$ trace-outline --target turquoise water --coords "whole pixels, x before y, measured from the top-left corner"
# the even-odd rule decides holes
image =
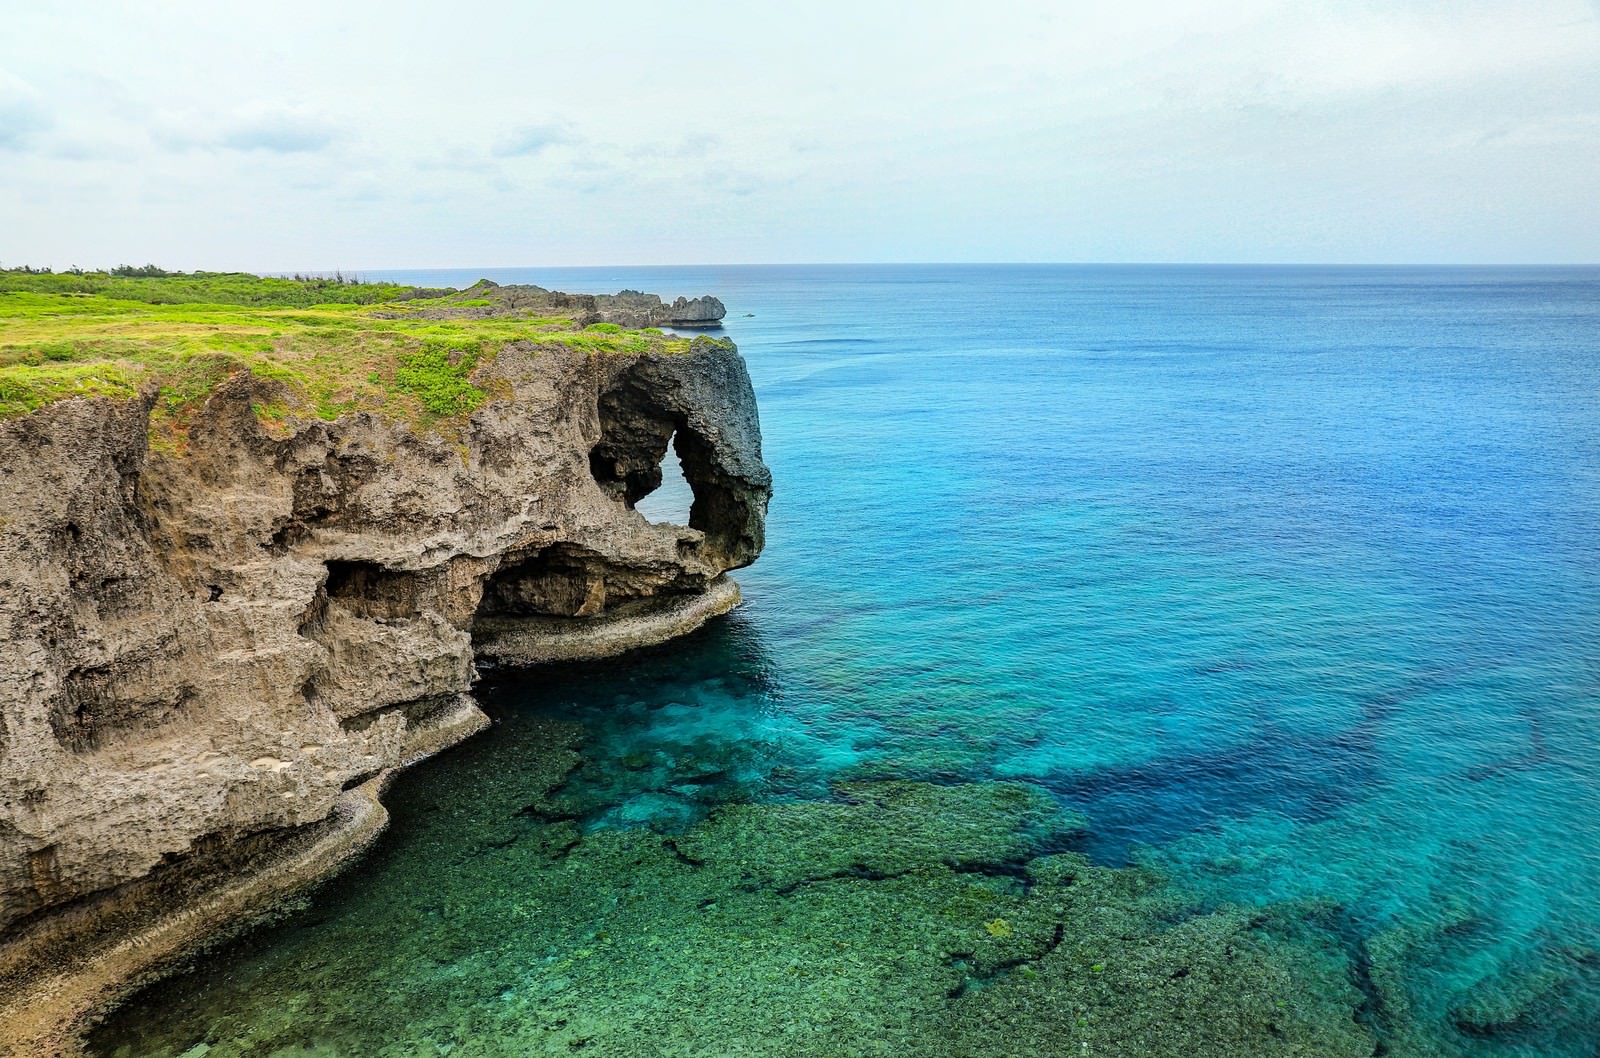
[[[639,1053],[845,1053],[851,1033],[739,1050],[708,1008],[684,1025],[652,982],[711,973],[753,957],[716,947],[737,928],[656,944],[615,950],[605,975],[574,971],[642,927],[606,918],[634,905],[642,921],[679,922],[678,857],[649,886],[578,907],[681,836],[704,846],[839,799],[841,782],[1016,783],[1085,822],[1052,824],[959,878],[1018,908],[988,922],[1029,922],[1031,892],[1001,884],[1028,856],[1068,852],[1165,880],[1195,922],[1233,907],[1271,908],[1306,931],[1262,950],[1332,969],[1298,979],[1368,1036],[1352,1053],[1590,1058],[1600,1051],[1600,269],[841,267],[487,270],[489,278],[572,290],[718,294],[754,378],[775,487],[765,556],[739,575],[748,605],[683,643],[599,668],[487,674],[481,695],[500,724],[485,737],[414,770],[390,795],[396,824],[370,861],[321,892],[304,913],[214,955],[197,972],[144,994],[96,1039],[101,1054]],[[861,1010],[921,971],[856,980],[847,998],[802,984],[738,992],[754,1022],[781,1007]],[[965,973],[939,1025],[903,1027],[901,1054],[965,1032],[974,959],[946,944],[926,974]],[[694,899],[741,909],[749,941],[799,953],[780,908],[732,903],[760,887],[743,872]],[[1094,1012],[1041,1036],[1057,1054],[1088,1054]],[[573,892],[533,933],[516,924],[531,898]],[[538,1013],[573,1001],[574,985],[620,988],[547,1024]],[[854,865],[852,900],[879,882],[869,856]],[[410,281],[466,285],[478,272],[399,274]],[[682,501],[670,484],[644,505],[664,518]],[[1066,987],[1012,1017],[1040,1019]],[[907,908],[948,881],[943,877],[897,899]],[[863,1020],[857,1040],[887,1030]]]

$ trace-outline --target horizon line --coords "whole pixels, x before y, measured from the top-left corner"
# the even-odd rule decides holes
[[[502,270],[595,270],[721,268],[985,268],[1196,268],[1377,269],[1600,269],[1600,261],[1311,261],[1156,261],[1012,260],[821,261],[799,260],[791,261],[565,264],[390,265],[357,267],[304,268],[191,267],[173,272],[238,272],[266,277],[314,276],[327,277],[337,273],[352,277],[378,273],[479,272]],[[42,265],[59,275],[76,269],[88,272],[107,272],[132,262],[120,262],[116,265],[90,267]],[[14,264],[0,264],[0,272],[30,267],[25,261]]]
[[[716,268],[847,267],[1120,267],[1319,268],[1599,268],[1600,261],[1488,261],[1454,262],[1412,261],[1399,262],[1329,261],[1024,261],[985,260],[981,261],[836,261],[766,261],[744,262],[729,261],[664,263],[433,265],[427,266],[380,266],[351,269],[316,269],[317,274],[334,271],[379,272],[469,271],[476,269],[551,269]],[[274,270],[271,274],[284,274],[284,270]]]

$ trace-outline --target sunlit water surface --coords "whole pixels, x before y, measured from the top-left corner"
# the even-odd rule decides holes
[[[489,278],[568,290],[719,294],[755,382],[775,488],[766,554],[740,576],[748,603],[733,616],[671,648],[593,669],[526,675],[490,672],[482,690],[498,728],[408,775],[389,796],[396,822],[370,860],[320,893],[306,911],[212,957],[194,974],[144,994],[97,1039],[103,1054],[223,1054],[254,1025],[285,1023],[244,1054],[388,1054],[338,1010],[425,1006],[430,985],[381,958],[304,998],[262,986],[326,964],[359,924],[465,906],[500,910],[471,921],[481,949],[506,948],[497,928],[541,882],[534,868],[466,869],[502,847],[483,835],[518,805],[520,774],[550,718],[581,722],[583,763],[561,790],[581,829],[642,828],[678,834],[719,804],[824,799],[841,779],[1019,780],[1039,786],[1089,820],[1073,846],[1103,864],[1150,864],[1213,905],[1313,900],[1369,1001],[1359,1015],[1394,1053],[1593,1058],[1600,1046],[1600,271],[1582,270],[889,266],[487,270]],[[467,991],[458,1031],[436,1030],[437,1053],[494,1053],[477,1029],[514,986],[498,978]],[[600,931],[534,951],[500,950],[493,973],[582,958]],[[684,505],[681,481],[641,505],[663,520]],[[401,273],[406,281],[467,285],[478,272]],[[449,960],[434,975],[491,973]]]

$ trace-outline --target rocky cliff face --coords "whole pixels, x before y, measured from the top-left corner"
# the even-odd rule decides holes
[[[659,296],[630,290],[624,290],[615,295],[599,295],[594,298],[595,308],[602,320],[633,328],[656,326],[683,328],[718,328],[727,311],[719,299],[708,296],[689,299],[680,296],[670,303],[664,303]]]
[[[554,291],[531,285],[502,286],[487,280],[482,280],[462,293],[488,303],[469,309],[454,307],[433,311],[455,318],[478,316],[485,317],[520,311],[570,316],[581,325],[599,322],[615,324],[624,328],[669,327],[683,329],[706,329],[719,328],[727,310],[719,298],[707,295],[690,299],[680,295],[668,304],[660,296],[626,289],[612,295],[580,295]],[[438,292],[420,289],[415,292],[421,296]]]
[[[480,370],[492,398],[451,438],[363,415],[272,431],[253,410],[274,399],[276,383],[241,371],[211,393],[190,426],[186,452],[153,452],[146,441],[151,401],[69,400],[0,424],[0,980],[6,975],[5,953],[111,901],[124,910],[142,891],[327,823],[345,791],[469,734],[487,722],[470,697],[476,638],[511,658],[592,657],[683,630],[738,599],[722,573],[751,562],[761,549],[769,487],[750,382],[732,344],[697,338],[687,354],[602,355],[519,342]],[[631,506],[656,485],[670,444],[695,492],[689,526],[652,525]]]

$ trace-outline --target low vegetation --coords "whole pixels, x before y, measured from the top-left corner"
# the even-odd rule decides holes
[[[325,304],[375,304],[410,296],[415,288],[390,283],[367,283],[339,274],[328,276],[265,277],[247,273],[171,272],[152,264],[141,266],[122,265],[105,272],[86,272],[78,270],[56,273],[25,267],[0,271],[0,291],[21,291],[50,294],[92,294],[120,300],[157,304],[203,303],[244,306],[292,306],[307,307]],[[444,294],[444,290],[424,293]]]
[[[463,291],[425,290],[343,277],[264,277],[238,273],[173,273],[148,265],[103,272],[49,273],[31,269],[0,270],[0,419],[22,415],[59,400],[77,397],[132,397],[155,391],[151,438],[160,444],[181,443],[185,416],[222,380],[243,369],[284,383],[288,398],[257,407],[264,422],[281,425],[307,416],[330,420],[361,410],[446,431],[494,395],[481,381],[482,370],[511,342],[566,346],[596,355],[684,351],[689,343],[654,330],[637,331],[532,312],[485,313],[493,303],[484,285]]]

